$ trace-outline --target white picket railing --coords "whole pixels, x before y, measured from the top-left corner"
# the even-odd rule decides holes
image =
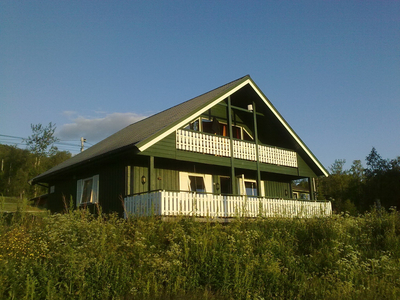
[[[286,217],[321,217],[331,215],[332,211],[331,202],[304,201],[294,200],[275,199],[240,196],[228,196],[209,194],[201,194],[190,192],[181,192],[158,191],[126,197],[124,201],[126,213],[135,215],[146,216],[152,215],[171,216],[175,216],[179,215],[205,217],[218,218],[241,217],[273,217],[277,216]]]
[[[229,138],[185,130],[176,130],[176,149],[219,156],[230,157],[231,155]],[[293,167],[298,167],[296,151],[292,151],[269,146],[259,145],[258,148],[259,161],[265,163]],[[233,140],[233,157],[240,159],[253,161],[257,161],[256,144],[239,140]]]

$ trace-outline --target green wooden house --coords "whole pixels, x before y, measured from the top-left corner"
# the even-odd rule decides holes
[[[237,216],[271,216],[276,215],[301,216],[330,215],[332,203],[315,201],[315,178],[329,175],[325,169],[248,75],[213,90],[128,126],[70,159],[34,178],[32,184],[45,184],[49,189],[47,206],[53,211],[62,211],[71,198],[77,207],[99,205],[103,211],[129,214],[173,216],[180,214],[206,217],[227,218]],[[310,193],[310,201],[293,200],[292,180],[307,179]]]

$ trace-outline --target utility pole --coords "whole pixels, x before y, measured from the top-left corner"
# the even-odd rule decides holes
[[[86,139],[82,137],[81,137],[80,141],[81,139],[81,152],[85,151],[84,150],[84,142],[86,142]]]

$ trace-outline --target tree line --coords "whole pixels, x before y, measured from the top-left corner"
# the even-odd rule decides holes
[[[349,170],[345,170],[344,167],[346,160],[342,159],[338,159],[329,167],[330,176],[319,180],[318,194],[320,198],[332,200],[333,209],[339,212],[346,211],[353,215],[365,212],[373,207],[390,209],[392,207],[400,208],[400,156],[393,159],[383,159],[374,146],[366,159],[366,167],[364,168],[360,160],[354,160]]]
[[[32,135],[24,140],[27,145],[27,149],[21,149],[14,146],[4,145],[0,145],[0,196],[17,197],[30,199],[48,192],[45,187],[36,185],[32,186],[28,183],[31,179],[71,157],[71,153],[67,151],[59,151],[54,145],[58,140],[54,134],[56,126],[50,122],[46,127],[41,124],[31,125]]]

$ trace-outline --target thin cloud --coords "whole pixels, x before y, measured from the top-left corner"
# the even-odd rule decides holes
[[[144,118],[144,116],[134,113],[114,113],[106,115],[104,118],[87,118],[80,116],[74,119],[72,123],[62,125],[57,135],[62,140],[78,140],[83,136],[90,143],[95,143],[107,137],[123,128]]]

